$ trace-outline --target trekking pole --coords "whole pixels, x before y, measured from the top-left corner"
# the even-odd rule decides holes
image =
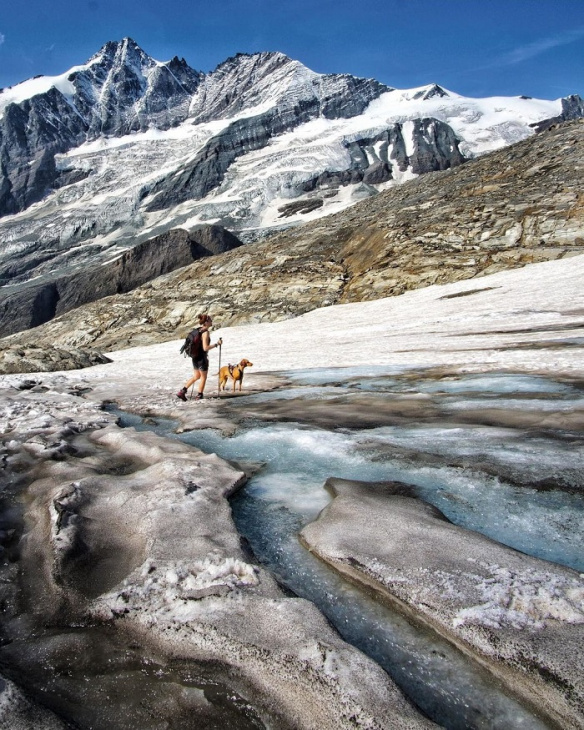
[[[194,391],[195,383],[193,383],[191,387],[190,399],[192,400]]]
[[[221,354],[222,342],[220,342],[219,347],[219,355],[218,376],[218,397],[220,397],[220,388],[221,378],[220,374],[221,366]]]

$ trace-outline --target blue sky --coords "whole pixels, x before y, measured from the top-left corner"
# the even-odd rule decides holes
[[[38,74],[55,75],[87,60],[107,41],[130,36],[149,54],[160,61],[182,56],[195,69],[207,72],[234,53],[279,50],[321,73],[342,72],[373,78],[400,89],[436,82],[467,96],[526,95],[550,99],[576,92],[584,96],[584,0],[219,0],[215,3],[191,0],[26,0],[21,4],[2,0],[0,11],[0,86],[9,86]]]

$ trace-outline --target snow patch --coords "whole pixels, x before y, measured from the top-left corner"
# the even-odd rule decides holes
[[[95,605],[94,612],[102,618],[110,618],[134,611],[145,612],[152,623],[156,623],[158,617],[179,622],[191,621],[200,610],[194,606],[196,601],[209,597],[221,597],[237,589],[259,585],[259,569],[236,558],[210,553],[203,559],[187,562],[157,562],[149,559],[123,582],[120,588],[100,598]]]
[[[541,629],[553,620],[573,624],[584,624],[584,575],[573,579],[529,568],[520,574],[501,566],[482,564],[490,572],[492,577],[484,578],[470,574],[466,576],[476,583],[474,587],[480,597],[481,603],[458,611],[452,622],[454,628],[466,624],[478,624],[498,629],[508,627],[516,629]]]

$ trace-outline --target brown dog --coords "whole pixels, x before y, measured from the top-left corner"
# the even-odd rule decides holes
[[[219,386],[220,390],[225,390],[229,378],[233,379],[233,391],[235,392],[237,383],[239,382],[239,389],[241,393],[244,370],[246,367],[250,367],[254,364],[246,359],[242,359],[238,365],[230,365],[221,367],[219,374]]]

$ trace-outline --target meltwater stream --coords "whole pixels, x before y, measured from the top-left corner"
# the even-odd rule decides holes
[[[240,418],[242,425],[234,437],[224,438],[214,430],[193,431],[180,436],[181,440],[230,460],[263,462],[264,466],[232,501],[234,519],[241,534],[247,538],[257,558],[291,591],[314,602],[345,639],[365,652],[385,668],[404,692],[431,718],[446,728],[544,728],[540,720],[504,693],[491,676],[434,634],[414,627],[395,612],[380,605],[343,580],[299,545],[297,534],[304,525],[313,520],[330,499],[322,485],[329,476],[369,481],[400,480],[416,486],[418,495],[441,509],[450,520],[530,554],[583,570],[584,538],[582,533],[584,454],[581,436],[566,429],[524,429],[457,422],[456,413],[490,407],[506,412],[567,411],[582,407],[579,388],[541,378],[500,374],[435,380],[409,374],[344,369],[297,373],[291,387],[227,401],[230,414]],[[302,405],[319,401],[333,409],[341,402],[345,410],[353,396],[372,395],[371,408],[411,393],[423,394],[439,417],[419,425],[416,421],[370,428],[318,428],[304,414],[301,423],[293,421],[294,413],[303,415]],[[263,408],[284,403],[287,422],[270,422],[260,417]],[[144,428],[139,419],[125,415],[122,423]],[[160,422],[154,429],[168,434],[171,424]],[[527,486],[543,480],[546,488]]]

